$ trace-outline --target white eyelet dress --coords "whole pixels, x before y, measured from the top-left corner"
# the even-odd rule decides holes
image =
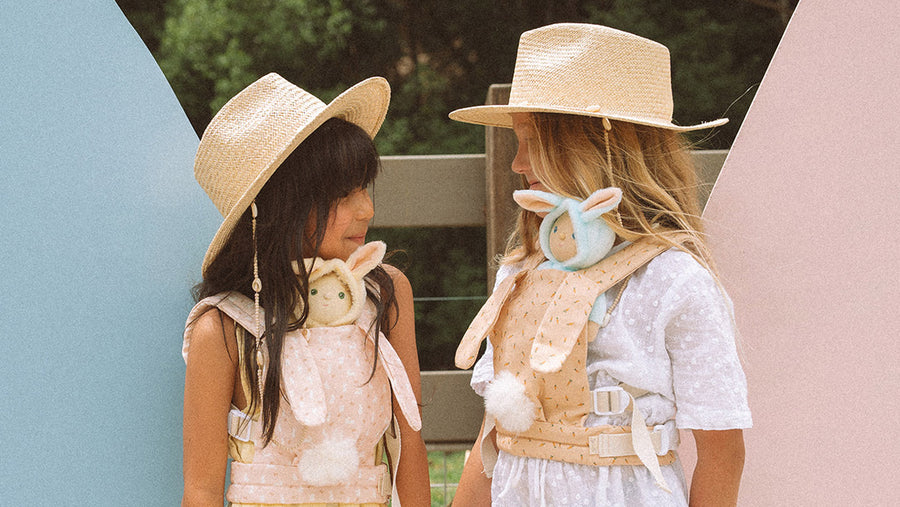
[[[673,419],[678,429],[720,430],[748,428],[753,424],[747,402],[746,380],[737,354],[732,305],[711,274],[687,253],[672,249],[661,254],[633,274],[608,324],[587,347],[587,372],[590,389],[624,384],[650,392],[636,399],[636,404],[650,427]],[[661,467],[672,494],[658,488],[648,469],[641,466],[589,466],[513,455],[500,451],[492,476],[492,504],[499,506],[687,506],[688,494],[680,461]],[[481,395],[494,376],[492,347],[489,340],[486,353],[474,366],[472,388]],[[589,415],[584,426],[629,425],[631,415],[626,413],[613,416]],[[518,272],[521,266],[505,265],[498,272],[497,283]],[[617,285],[605,293],[610,305],[620,290]]]

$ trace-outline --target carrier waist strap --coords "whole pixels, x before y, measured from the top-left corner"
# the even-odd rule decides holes
[[[541,421],[537,421],[525,434],[514,435],[505,433],[498,426],[497,439],[497,446],[506,452],[518,456],[540,458],[579,464],[597,466],[627,465],[640,466],[645,464],[635,451],[632,442],[631,427],[606,425],[586,428],[569,426]],[[647,428],[659,465],[667,465],[675,461],[675,453],[679,440],[678,432],[672,420],[667,423]]]
[[[390,472],[385,464],[360,467],[357,471],[357,476],[336,485],[328,486],[317,486],[303,485],[299,467],[283,465],[242,463],[236,461],[231,463],[231,474],[232,484],[228,487],[227,500],[234,503],[280,504],[323,503],[386,503],[390,497],[391,489]]]

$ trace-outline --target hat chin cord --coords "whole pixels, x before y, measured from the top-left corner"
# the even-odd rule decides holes
[[[606,153],[606,159],[608,167],[610,171],[612,170],[611,155],[611,151],[609,139],[609,132],[612,128],[611,121],[607,118],[603,116],[602,121],[604,129],[604,137]],[[619,226],[624,229],[621,213],[616,209],[616,216]]]
[[[265,364],[265,359],[262,350],[263,341],[260,317],[260,293],[262,289],[262,283],[259,277],[258,262],[258,253],[256,233],[258,211],[255,200],[251,202],[253,254],[253,276],[252,289],[254,292],[254,303],[256,335],[255,345],[256,349],[257,377],[257,383],[260,407],[262,405],[263,395],[263,371]]]

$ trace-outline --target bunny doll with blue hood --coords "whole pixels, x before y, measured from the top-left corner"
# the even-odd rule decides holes
[[[606,291],[625,282],[633,272],[668,247],[649,240],[615,246],[616,236],[603,215],[615,209],[622,199],[622,189],[610,187],[598,190],[582,201],[537,190],[514,191],[514,200],[524,209],[544,215],[539,230],[540,247],[547,260],[530,258],[518,273],[507,277],[498,285],[470,326],[457,349],[456,366],[466,369],[473,364],[482,339],[490,338],[495,361],[495,377],[485,391],[486,433],[496,424],[498,429],[498,447],[514,454],[594,465],[647,465],[663,488],[667,488],[659,473],[659,464],[674,462],[674,455],[666,455],[657,460],[642,413],[634,410],[632,425],[624,435],[629,447],[628,455],[585,452],[588,440],[599,438],[600,446],[621,446],[620,437],[602,434],[616,429],[582,426],[587,413],[617,413],[630,405],[632,399],[626,391],[591,392],[587,372],[587,346],[607,323],[619,297],[607,306]]]
[[[557,269],[567,271],[578,271],[594,265],[607,256],[612,250],[615,243],[616,235],[603,219],[604,214],[616,208],[622,197],[622,191],[614,186],[596,191],[583,201],[537,190],[520,190],[513,193],[514,200],[524,209],[538,213],[546,213],[539,230],[539,238],[541,249],[548,260],[541,264],[537,269]],[[595,300],[590,316],[590,322],[601,325],[607,308],[605,296],[601,295]],[[589,339],[593,339],[597,332],[589,333]]]

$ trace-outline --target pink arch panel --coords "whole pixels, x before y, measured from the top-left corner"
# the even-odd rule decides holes
[[[745,433],[748,451],[740,505],[900,505],[895,469],[900,460],[900,372],[900,344],[900,264],[897,251],[900,241],[900,81],[900,7],[892,0],[837,2],[805,0],[799,4],[757,94],[716,185],[705,214],[724,283],[733,298],[741,332],[755,426]]]

